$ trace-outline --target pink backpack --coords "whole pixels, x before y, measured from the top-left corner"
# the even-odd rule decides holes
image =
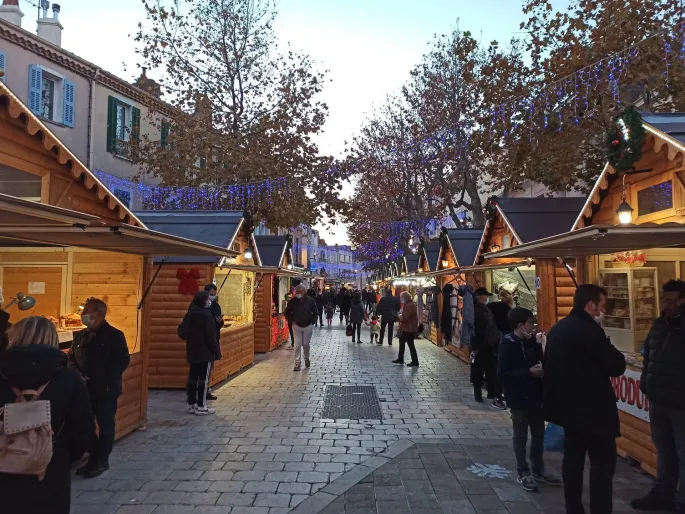
[[[15,403],[7,403],[0,410],[0,473],[37,476],[39,480],[43,479],[53,454],[53,447],[50,404],[50,400],[39,400],[40,396],[48,384],[46,383],[37,390],[27,390],[21,391],[13,387],[16,398]]]

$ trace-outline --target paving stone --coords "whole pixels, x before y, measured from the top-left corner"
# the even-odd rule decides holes
[[[217,505],[240,506],[251,506],[253,503],[256,495],[253,493],[222,493],[217,501]]]
[[[196,480],[194,481],[184,481],[180,482],[174,489],[174,491],[197,492],[203,492],[208,490],[212,482],[205,480]]]
[[[115,512],[115,514],[151,514],[156,507],[157,506],[151,505],[123,505],[118,508]]]
[[[292,494],[296,494],[300,495],[305,494],[309,494],[313,485],[306,483],[293,483],[283,482],[278,485],[277,492],[279,493]]]
[[[143,501],[143,503],[154,504],[161,504],[159,505],[171,504],[171,505],[180,503],[180,502],[187,493],[178,491],[152,491]]]
[[[214,491],[222,493],[227,492],[240,492],[244,486],[245,482],[241,481],[215,481],[210,484],[209,491]]]
[[[267,472],[261,471],[237,471],[233,477],[236,480],[255,481],[264,480]]]
[[[174,487],[178,484],[178,481],[168,480],[154,480],[143,483],[140,488],[141,491],[149,491],[153,492],[158,491],[172,491]]]
[[[275,481],[249,481],[251,482],[246,482],[241,492],[254,493],[276,493],[279,483]]]
[[[229,470],[220,470],[218,471],[206,471],[201,475],[200,479],[203,480],[215,481],[220,480],[231,480],[234,475],[234,472]]]

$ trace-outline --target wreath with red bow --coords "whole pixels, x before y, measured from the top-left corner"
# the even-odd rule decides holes
[[[620,115],[615,118],[611,128],[608,130],[606,139],[607,157],[609,164],[617,171],[627,171],[632,169],[637,161],[641,158],[642,149],[646,136],[646,131],[643,126],[641,114],[634,107],[629,106]]]
[[[191,268],[189,271],[178,267],[176,277],[179,281],[179,293],[186,295],[194,295],[200,288],[197,282],[197,280],[201,278],[199,268]]]

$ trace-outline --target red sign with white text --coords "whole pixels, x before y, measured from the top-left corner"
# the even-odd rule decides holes
[[[618,401],[617,405],[620,410],[640,419],[649,422],[649,402],[645,394],[640,391],[640,373],[627,369],[623,376],[610,378]]]

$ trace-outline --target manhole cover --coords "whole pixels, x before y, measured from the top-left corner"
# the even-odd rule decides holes
[[[325,390],[324,405],[322,418],[331,419],[383,419],[382,412],[376,391],[375,386],[338,386],[328,385]]]

